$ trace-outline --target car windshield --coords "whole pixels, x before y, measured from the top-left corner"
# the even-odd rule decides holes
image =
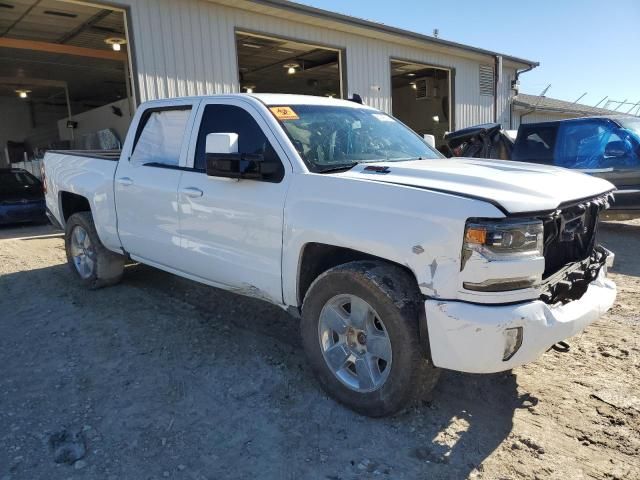
[[[441,154],[430,147],[414,132],[390,116],[376,110],[341,106],[297,105],[288,107],[269,107],[275,116],[281,123],[296,149],[311,171],[320,173],[350,168],[359,163],[443,158]]]
[[[9,171],[0,171],[0,198],[11,198],[16,196],[33,195],[35,191],[39,191],[39,180],[27,172],[7,170]]]
[[[38,180],[27,172],[7,171],[9,172],[0,172],[0,189],[16,189],[22,187],[27,187],[31,185],[36,185],[38,182]]]

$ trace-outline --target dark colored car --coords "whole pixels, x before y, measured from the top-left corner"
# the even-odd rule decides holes
[[[446,134],[444,138],[446,143],[440,151],[448,157],[465,157],[502,159],[506,160],[510,159],[513,147],[513,139],[509,138],[501,129],[501,125],[496,123],[487,123],[458,130]]]
[[[28,222],[42,222],[46,221],[44,193],[42,182],[30,173],[22,169],[0,169],[0,225]]]
[[[640,118],[627,116],[604,116],[571,119],[520,125],[514,142],[495,124],[481,125],[450,133],[445,138],[449,147],[456,156],[503,159],[551,165],[578,170],[610,181],[617,187],[614,204],[608,212],[610,216],[620,218],[640,217]]]

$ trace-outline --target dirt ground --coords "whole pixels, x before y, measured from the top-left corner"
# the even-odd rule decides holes
[[[640,479],[640,222],[604,224],[602,242],[618,254],[613,276],[620,287],[615,309],[571,341],[569,353],[548,352],[536,363],[500,374],[482,376],[444,372],[431,402],[391,418],[375,420],[359,416],[329,400],[315,383],[301,349],[296,321],[276,307],[190,282],[144,266],[129,266],[123,284],[91,293],[76,285],[65,263],[62,237],[48,227],[0,229],[0,479],[296,479],[402,479],[477,478]],[[77,448],[66,452],[67,458],[83,457],[75,463],[55,463],[57,441]]]

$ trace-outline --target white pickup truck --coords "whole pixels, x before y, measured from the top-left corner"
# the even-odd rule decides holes
[[[154,101],[139,106],[121,153],[53,151],[45,155],[46,202],[51,218],[65,228],[67,259],[76,277],[90,289],[119,282],[128,258],[206,284],[266,300],[301,318],[301,341],[322,387],[333,397],[364,415],[381,416],[394,413],[435,385],[440,368],[479,373],[504,371],[534,360],[556,343],[579,332],[609,309],[616,296],[615,284],[605,277],[614,255],[596,243],[597,217],[607,207],[614,187],[608,181],[558,168],[499,160],[445,159],[409,129],[387,114],[354,102],[309,96],[240,94]]]

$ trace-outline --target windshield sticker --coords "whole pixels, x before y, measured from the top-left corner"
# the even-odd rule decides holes
[[[391,122],[395,121],[389,116],[384,114],[372,114],[372,116],[381,121],[386,122]]]
[[[278,120],[298,120],[299,118],[298,116],[292,108],[287,106],[279,106],[275,107],[270,107],[271,112],[273,113]]]

